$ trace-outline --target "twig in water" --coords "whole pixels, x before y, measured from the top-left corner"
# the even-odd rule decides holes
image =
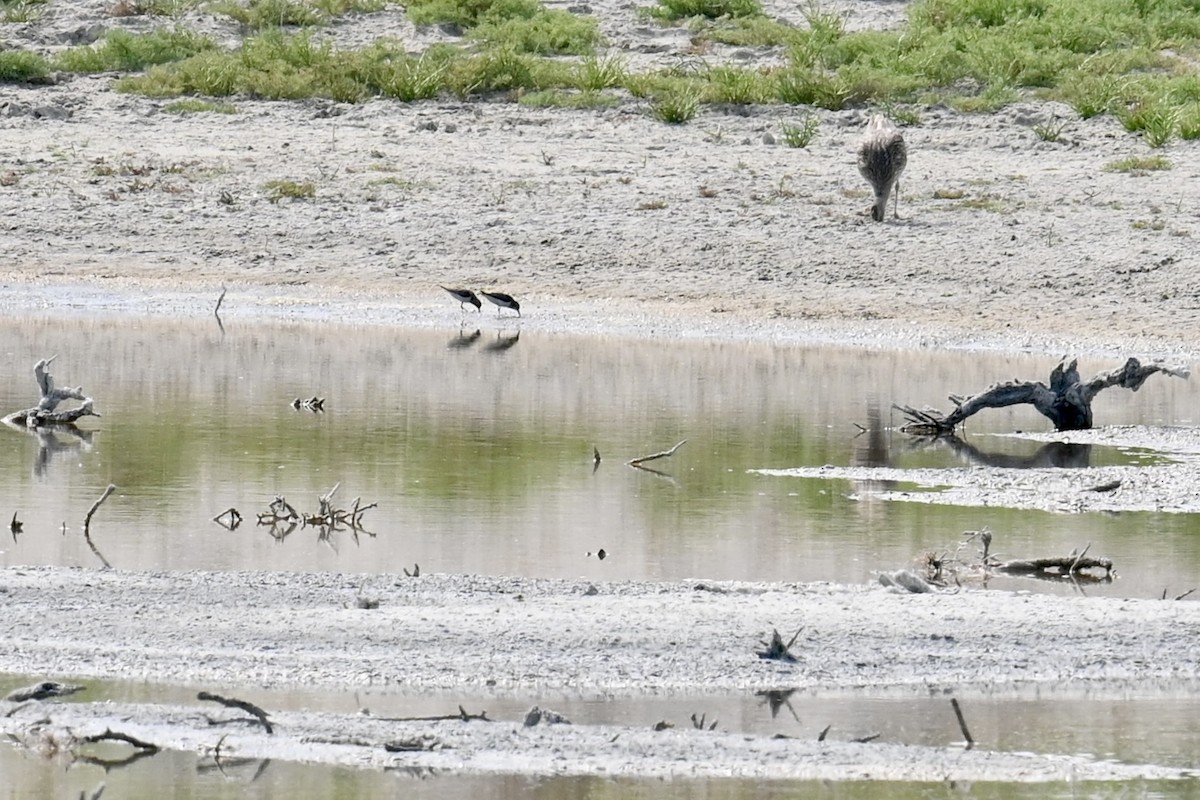
[[[1196,588],[1192,588],[1174,597],[1174,600],[1177,601],[1181,600],[1192,594],[1196,591]]]
[[[629,465],[636,466],[645,462],[649,461],[673,456],[678,449],[688,441],[686,439],[679,442],[668,450],[636,458],[628,462]]]
[[[136,748],[153,753],[158,752],[160,748],[156,745],[136,738],[131,735],[120,732],[114,732],[109,727],[101,734],[90,735],[79,740],[83,743],[94,743],[102,741],[119,741],[127,743]]]
[[[881,733],[875,733],[864,736],[855,738],[850,740],[853,743],[868,743],[881,737]]]
[[[817,742],[824,742],[826,738],[828,733],[831,729],[832,725],[831,724],[827,724],[818,735]]]
[[[234,698],[228,698],[202,690],[197,696],[198,700],[215,702],[227,707],[239,709],[253,716],[268,734],[273,734],[273,727],[268,718],[267,712],[252,703]]]
[[[223,283],[221,287],[221,292],[215,307],[214,310],[214,314],[219,320],[219,310],[227,291],[227,287]]]
[[[101,504],[115,491],[116,486],[110,483],[101,496],[92,506],[87,513],[84,524],[84,536],[87,543],[92,551],[100,560],[106,569],[112,569],[111,565],[107,560],[100,552],[92,540],[90,534],[90,521],[92,517]]]
[[[972,749],[975,743],[968,729],[957,698],[951,698],[951,703],[957,719],[961,731],[967,744],[966,750]]]

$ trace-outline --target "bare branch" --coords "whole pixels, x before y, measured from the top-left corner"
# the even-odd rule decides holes
[[[636,458],[628,462],[629,465],[636,466],[645,462],[673,456],[680,447],[688,442],[686,439],[679,442],[668,450]]]
[[[251,715],[256,723],[261,725],[268,734],[273,734],[273,727],[268,718],[267,712],[252,703],[234,698],[229,698],[202,690],[197,696],[198,700],[215,702],[224,706],[241,710]]]

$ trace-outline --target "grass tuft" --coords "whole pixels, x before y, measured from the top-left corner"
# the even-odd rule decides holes
[[[1104,167],[1104,171],[1130,173],[1137,175],[1142,175],[1154,171],[1170,170],[1173,166],[1172,162],[1164,156],[1156,155],[1154,156],[1132,156],[1108,163]]]
[[[311,182],[299,182],[288,180],[273,180],[263,184],[263,189],[266,193],[268,200],[272,203],[277,203],[283,199],[311,199],[315,197],[315,185]]]
[[[163,108],[165,112],[180,114],[205,113],[236,114],[237,110],[233,104],[194,98],[188,98],[166,104]]]
[[[45,58],[33,52],[21,50],[0,51],[0,82],[18,83],[37,82],[45,80],[50,72],[50,65]]]
[[[150,66],[183,60],[199,53],[214,50],[216,46],[212,39],[182,29],[157,31],[144,34],[136,34],[117,29],[107,32],[102,43],[65,50],[57,58],[57,63],[60,68],[68,71],[86,73],[109,71],[141,71]]]
[[[784,123],[781,128],[783,140],[785,145],[792,148],[806,148],[815,138],[820,126],[820,119],[814,114],[807,114],[800,124]]]

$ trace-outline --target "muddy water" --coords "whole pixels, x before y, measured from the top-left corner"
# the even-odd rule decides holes
[[[898,424],[890,403],[945,405],[945,394],[976,389],[1000,378],[1044,376],[1052,364],[1045,356],[817,349],[738,343],[690,343],[520,334],[516,324],[436,332],[324,325],[217,323],[86,317],[13,319],[0,326],[0,410],[31,406],[37,395],[31,368],[36,358],[59,354],[52,371],[60,385],[82,384],[103,416],[82,421],[82,437],[0,429],[9,456],[0,463],[0,515],[18,514],[24,530],[0,543],[0,564],[100,565],[80,534],[86,511],[110,482],[119,488],[93,518],[93,538],[100,555],[115,567],[134,569],[257,569],[397,572],[418,563],[424,571],[633,579],[869,580],[873,570],[904,566],[922,551],[952,547],[963,530],[990,526],[998,549],[1023,556],[1061,555],[1083,544],[1117,562],[1119,581],[1087,591],[1143,597],[1195,586],[1200,568],[1200,521],[1180,514],[1081,515],[856,501],[848,481],[784,481],[747,473],[747,469],[830,464],[957,466],[965,456],[921,446],[886,428]],[[1196,381],[1152,380],[1137,394],[1113,390],[1098,399],[1097,418],[1111,424],[1192,425],[1199,407]],[[370,535],[269,530],[254,523],[276,494],[306,512],[336,483],[340,504],[377,503],[364,517]],[[969,426],[973,444],[991,457],[1031,461],[1046,457],[1044,445],[986,434],[1048,427],[1031,409],[986,412]],[[1114,463],[1152,463],[1157,455],[1093,447],[1049,454],[1067,469]],[[624,461],[685,440],[675,457],[654,462],[657,472],[629,468]],[[323,414],[290,408],[293,397],[326,397]],[[246,520],[233,532],[210,518],[233,506]],[[999,585],[1063,592],[1072,588],[1017,582]],[[1084,372],[1113,366],[1111,359],[1083,362]],[[594,470],[593,446],[603,457]]]
[[[1192,786],[1170,782],[1133,782],[1116,785],[1079,783],[1061,784],[900,784],[884,782],[786,782],[760,783],[732,780],[672,781],[578,777],[530,778],[516,775],[472,777],[439,774],[417,768],[373,771],[256,760],[227,762],[219,770],[211,758],[201,758],[189,753],[163,752],[123,768],[106,771],[100,766],[78,764],[49,770],[41,757],[0,745],[0,800],[39,800],[80,796],[105,783],[104,796],[135,800],[158,800],[164,797],[200,797],[212,800],[256,800],[260,798],[354,798],[361,800],[476,798],[483,800],[536,797],[548,800],[588,797],[656,798],[667,800],[710,800],[714,798],[858,798],[907,800],[969,797],[990,800],[1029,800],[1045,798],[1145,798],[1188,797]]]
[[[235,758],[217,765],[210,755],[166,752],[104,771],[98,763],[29,751],[9,742],[0,745],[0,799],[77,796],[104,781],[115,797],[157,798],[168,785],[180,796],[224,797],[394,797],[397,793],[422,798],[465,796],[492,798],[586,796],[598,791],[636,797],[959,797],[965,787],[935,784],[712,781],[605,780],[579,777],[531,778],[512,776],[469,777],[417,767],[370,771]],[[962,747],[961,737],[946,696],[897,691],[874,697],[845,692],[749,694],[732,696],[651,696],[635,700],[553,694],[527,698],[427,694],[415,696],[378,691],[344,694],[252,690],[248,696],[270,710],[305,709],[349,714],[367,710],[377,716],[429,716],[453,712],[460,705],[498,720],[520,719],[532,701],[565,714],[576,724],[649,727],[662,720],[686,729],[693,713],[729,732],[811,739],[827,726],[830,741],[877,735],[880,741],[934,747]],[[1184,687],[1149,687],[1121,695],[1092,696],[1080,688],[1011,689],[1000,694],[957,692],[978,745],[989,750],[1084,755],[1099,759],[1195,768],[1200,737],[1194,721],[1200,710],[1200,699]],[[994,784],[971,787],[970,796],[1002,798],[1065,797],[1180,797],[1196,790],[1195,781],[1092,786]],[[93,680],[80,700],[104,698],[120,702],[155,702],[197,707],[194,688]],[[128,758],[129,748],[84,747],[83,756],[113,760]],[[28,682],[28,676],[0,676],[0,693]]]

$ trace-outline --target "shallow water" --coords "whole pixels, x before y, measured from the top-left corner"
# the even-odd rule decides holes
[[[852,500],[849,481],[783,480],[746,473],[750,469],[832,464],[951,466],[979,456],[919,445],[888,428],[899,424],[890,403],[946,406],[945,394],[979,389],[998,379],[1045,377],[1053,363],[1047,356],[859,350],[519,334],[518,322],[443,332],[278,323],[174,321],[78,317],[11,320],[0,329],[0,409],[32,406],[37,394],[31,369],[36,358],[59,354],[52,370],[59,385],[82,384],[103,417],[83,420],[84,438],[0,429],[11,453],[0,465],[0,489],[24,530],[0,544],[0,564],[100,565],[80,534],[87,511],[110,481],[119,488],[95,514],[91,532],[100,555],[115,567],[135,569],[263,569],[360,572],[436,571],[600,579],[870,580],[873,570],[900,568],[924,551],[953,548],[963,531],[989,526],[995,533],[994,550],[1021,557],[1062,555],[1091,541],[1090,554],[1114,559],[1120,577],[1113,585],[1088,587],[1088,593],[1151,597],[1196,586],[1200,563],[1200,522],[1188,514],[1079,515]],[[1054,447],[988,434],[1049,427],[1032,409],[988,411],[970,424],[970,442],[989,459],[1055,459],[1066,468],[1154,461],[1156,454],[1107,448]],[[1097,418],[1105,424],[1193,425],[1197,399],[1196,382],[1152,378],[1138,394],[1110,389],[1096,403]],[[336,483],[339,504],[379,503],[363,516],[370,536],[301,528],[278,540],[254,520],[278,494],[306,513]],[[685,440],[675,457],[650,463],[658,472],[630,468],[623,462]],[[1071,586],[1011,580],[993,585],[1070,593]],[[293,397],[326,397],[324,414],[292,409]],[[234,532],[210,520],[232,506],[246,518]],[[1114,366],[1099,360],[1081,364],[1083,372]],[[594,471],[593,446],[603,459]]]
[[[860,798],[905,800],[970,797],[991,800],[1031,800],[1045,798],[1154,798],[1189,797],[1196,786],[1190,782],[1129,782],[1117,784],[1064,783],[1060,784],[839,782],[754,782],[723,779],[699,781],[585,777],[530,778],[516,775],[472,777],[439,774],[420,769],[362,770],[260,760],[230,761],[219,770],[212,760],[187,753],[165,751],[124,768],[107,771],[95,765],[66,766],[0,743],[0,800],[37,800],[76,797],[105,783],[104,797],[118,797],[124,800],[157,800],[165,796],[238,800],[264,798],[346,797],[361,800],[476,798],[487,800],[534,797],[552,800],[587,797],[662,798],[666,800],[712,800],[716,798]],[[47,763],[56,763],[56,769],[46,769]]]

